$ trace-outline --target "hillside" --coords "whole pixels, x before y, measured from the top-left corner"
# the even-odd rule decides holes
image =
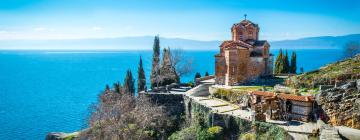
[[[313,71],[302,74],[292,78],[289,82],[289,85],[293,87],[300,88],[318,88],[319,85],[328,85],[343,84],[349,81],[349,80],[360,79],[360,54],[357,55],[357,56],[340,61],[337,62],[323,67],[318,70]]]
[[[113,38],[91,39],[78,39],[56,40],[0,40],[0,49],[66,49],[76,49],[80,50],[89,49],[101,49],[124,50],[147,50],[151,49],[154,37],[152,36],[143,36],[139,37],[125,37]],[[277,49],[281,48],[290,49],[338,49],[342,47],[346,43],[350,41],[356,41],[360,42],[360,34],[351,34],[353,35],[337,36],[330,36],[312,37],[293,40],[273,41],[270,42],[272,49]],[[187,39],[175,38],[161,38],[161,46],[165,47],[169,46],[173,48],[180,48],[188,50],[217,50],[219,45],[221,44],[221,40],[215,41],[204,41]]]

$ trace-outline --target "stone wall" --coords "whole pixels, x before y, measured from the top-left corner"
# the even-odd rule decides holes
[[[359,82],[357,83],[353,81],[346,84],[340,87],[332,88],[322,91],[316,96],[316,100],[319,105],[321,105],[323,111],[326,118],[325,118],[328,122],[329,123],[336,126],[341,125],[348,126],[348,127],[360,129],[360,108],[359,110],[360,102],[360,89],[357,88],[358,85],[360,85],[360,81],[358,80]]]

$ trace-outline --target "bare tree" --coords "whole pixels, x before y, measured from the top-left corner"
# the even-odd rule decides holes
[[[359,42],[355,41],[351,41],[349,42],[345,45],[344,52],[344,57],[349,58],[347,57],[352,57],[358,54],[359,52],[360,54],[360,46]]]
[[[193,59],[184,56],[184,50],[180,49],[176,49],[171,51],[171,60],[172,66],[176,71],[176,72],[179,77],[190,74],[193,70]]]
[[[109,139],[119,140],[128,139],[135,139],[139,140],[146,139],[162,139],[166,138],[166,130],[170,125],[169,119],[163,107],[152,103],[149,98],[144,95],[140,95],[137,97],[125,94],[121,94],[111,91],[105,92],[98,98],[100,99],[99,104],[95,106],[89,122],[90,127],[91,128],[81,133],[79,139],[100,139],[98,140]]]

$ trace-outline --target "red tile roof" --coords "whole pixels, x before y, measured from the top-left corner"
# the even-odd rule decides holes
[[[252,48],[253,46],[245,42],[238,40],[239,41],[235,41],[229,40],[231,41],[225,41],[219,46],[222,48],[231,48],[235,47],[242,48],[247,48],[245,49],[249,48]]]
[[[314,101],[314,97],[310,96],[302,96],[287,94],[279,94],[277,95],[272,92],[258,91],[254,91],[249,94],[263,96],[268,97],[272,97],[276,96],[278,98],[285,100],[290,100],[306,102],[310,102]]]
[[[315,99],[311,96],[300,96],[296,95],[284,94],[280,94],[279,93],[278,98],[282,99],[291,100],[306,102],[311,102]]]

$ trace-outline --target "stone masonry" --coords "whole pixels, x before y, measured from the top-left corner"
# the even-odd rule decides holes
[[[245,83],[256,79],[260,76],[270,75],[272,72],[273,56],[269,52],[270,47],[269,43],[265,40],[258,40],[259,32],[259,26],[255,24],[250,21],[245,19],[239,23],[233,25],[231,29],[232,33],[232,40],[224,41],[220,46],[220,53],[215,56],[215,76],[216,84],[223,85],[235,85]]]

